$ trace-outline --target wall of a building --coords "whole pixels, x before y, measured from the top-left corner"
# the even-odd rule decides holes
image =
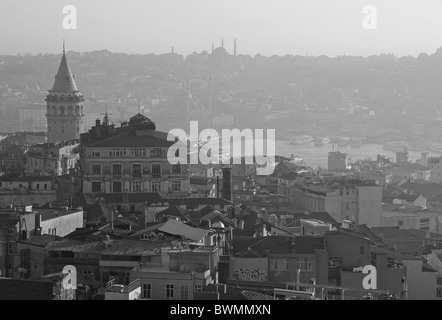
[[[245,281],[256,281],[260,282],[264,281],[268,281],[269,274],[268,265],[268,258],[245,258],[231,257],[230,261],[229,270],[229,279],[235,279]]]
[[[382,186],[362,186],[357,188],[359,193],[358,198],[358,219],[356,220],[358,224],[365,224],[371,227],[376,227],[381,225],[382,201]]]
[[[436,300],[437,280],[437,272],[422,272],[422,260],[418,260],[403,260],[403,264],[406,265],[407,269],[408,295],[408,300]]]
[[[56,235],[62,237],[63,237],[74,231],[78,228],[83,228],[83,210],[78,211],[73,213],[49,220],[43,221],[41,223],[42,230],[42,234],[49,234],[48,229],[56,229]]]
[[[336,233],[334,234],[327,234],[325,238],[326,244],[328,249],[329,257],[338,257],[342,258],[342,267],[344,268],[363,267],[371,264],[371,254],[370,243],[368,239],[363,239],[355,237],[345,234],[341,233],[341,234]],[[363,253],[361,253],[361,247],[363,247]]]
[[[54,190],[52,191],[38,191],[25,193],[21,194],[7,193],[0,193],[0,206],[4,206],[9,204],[24,205],[30,205],[34,204],[43,205],[49,202],[57,201],[56,191]]]

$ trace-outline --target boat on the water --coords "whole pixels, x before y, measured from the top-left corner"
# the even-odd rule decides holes
[[[338,142],[337,143],[338,146],[341,147],[345,147],[349,145],[350,143],[350,138],[346,137],[342,137],[344,138],[339,138]]]
[[[351,146],[354,147],[358,147],[362,145],[363,143],[363,138],[352,138],[351,141]]]
[[[409,148],[409,147],[408,143],[401,141],[400,142],[396,141],[394,142],[389,142],[385,144],[383,148],[386,150],[392,151],[395,152],[399,152],[404,151],[404,150]]]
[[[429,147],[427,143],[423,142],[414,142],[409,144],[409,150],[413,152],[421,152],[428,151],[429,149]]]
[[[429,146],[429,150],[436,153],[442,154],[442,144],[432,144]]]
[[[296,136],[291,138],[290,141],[291,144],[308,144],[312,142],[313,141],[313,137],[308,135],[304,135],[300,136]]]
[[[319,137],[314,139],[314,145],[317,146],[321,146],[327,144],[331,141],[329,137]]]

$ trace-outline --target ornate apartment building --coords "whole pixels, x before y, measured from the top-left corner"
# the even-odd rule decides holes
[[[156,131],[155,123],[141,114],[137,114],[120,127],[115,128],[113,124],[109,124],[106,116],[102,124],[97,118],[96,124],[89,132],[81,135],[80,169],[83,181],[83,194],[105,194],[158,192],[171,197],[184,197],[188,195],[190,187],[190,179],[188,174],[187,165],[178,164],[173,166],[168,162],[167,155],[168,148],[176,142],[167,140],[167,133]]]

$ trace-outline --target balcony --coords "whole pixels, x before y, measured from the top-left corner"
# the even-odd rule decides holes
[[[161,173],[157,173],[153,172],[152,174],[152,178],[161,178],[162,176],[162,174]]]

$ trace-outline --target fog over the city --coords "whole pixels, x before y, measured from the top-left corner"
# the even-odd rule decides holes
[[[173,46],[178,53],[187,55],[195,51],[209,50],[213,41],[218,46],[224,37],[226,50],[233,50],[233,38],[239,39],[238,51],[245,54],[282,55],[288,54],[311,55],[368,55],[386,53],[392,53],[399,56],[408,55],[417,55],[421,52],[432,53],[440,46],[438,34],[442,28],[442,2],[438,0],[391,0],[387,1],[343,0],[328,1],[310,0],[279,0],[275,1],[261,0],[173,0],[157,1],[149,0],[111,1],[97,0],[93,1],[75,0],[65,3],[56,0],[34,1],[19,0],[15,1],[0,0],[0,54],[58,53],[60,49],[59,39],[66,37],[69,41],[69,48],[79,51],[87,51],[107,49],[113,52],[144,53],[165,53]],[[64,5],[74,5],[78,12],[78,30],[64,30],[62,26],[63,10]],[[365,30],[362,26],[363,8],[368,5],[376,6],[378,13],[377,30]]]

